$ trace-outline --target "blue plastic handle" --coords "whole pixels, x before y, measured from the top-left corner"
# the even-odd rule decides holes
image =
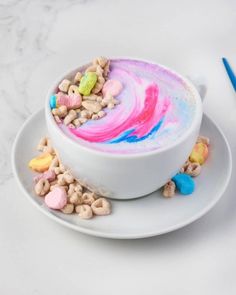
[[[230,65],[229,64],[229,63],[226,58],[223,57],[222,60],[225,67],[227,73],[229,77],[235,91],[236,93],[236,77]]]

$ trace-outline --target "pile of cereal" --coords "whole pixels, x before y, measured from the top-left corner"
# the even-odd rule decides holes
[[[90,120],[96,120],[106,116],[105,108],[113,108],[120,102],[115,97],[122,91],[122,84],[117,80],[108,80],[108,77],[110,62],[106,57],[97,57],[92,63],[84,72],[77,72],[72,81],[65,79],[59,84],[57,93],[52,95],[50,98],[50,107],[55,120],[58,124],[62,122],[70,128],[78,127]]]
[[[41,139],[36,149],[42,153],[33,159],[28,164],[31,169],[39,174],[34,177],[35,186],[34,189],[36,194],[41,197],[45,197],[44,201],[47,207],[51,209],[59,210],[64,213],[67,214],[77,213],[81,219],[89,219],[93,217],[93,215],[109,215],[111,212],[111,204],[106,198],[99,196],[85,187],[79,180],[74,178],[70,171],[62,164],[57,153],[53,148],[50,139],[45,137]]]
[[[209,138],[203,136],[199,136],[197,141],[188,159],[180,170],[180,172],[174,176],[171,180],[166,183],[163,189],[163,196],[167,198],[173,197],[175,195],[176,189],[183,195],[188,195],[194,192],[195,188],[195,184],[193,178],[197,176],[201,173],[201,167],[205,162],[208,156],[209,150],[209,142],[210,144]]]

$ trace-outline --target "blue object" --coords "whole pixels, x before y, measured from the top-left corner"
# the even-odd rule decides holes
[[[223,57],[222,60],[225,67],[227,73],[229,77],[235,91],[236,91],[236,77],[233,71],[226,58]]]
[[[50,104],[50,108],[52,109],[56,108],[56,95],[51,95],[49,103]]]
[[[195,184],[191,176],[190,176],[186,174],[183,173],[175,175],[172,179],[175,183],[176,186],[180,193],[184,195],[188,195],[193,193],[195,189]]]

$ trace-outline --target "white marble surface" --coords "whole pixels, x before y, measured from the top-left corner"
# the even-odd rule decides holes
[[[155,60],[171,67],[184,74],[205,76],[208,83],[208,91],[204,106],[205,111],[221,126],[231,145],[235,168],[236,142],[236,96],[225,73],[220,59],[223,55],[227,56],[236,70],[236,2],[232,0],[192,1],[188,0],[172,1],[168,0],[150,1],[60,0],[56,1],[44,0],[0,0],[0,99],[1,103],[0,122],[1,143],[0,148],[0,278],[0,294],[8,295],[47,294],[155,294],[235,294],[236,290],[235,272],[236,268],[236,223],[235,174],[234,170],[229,188],[215,208],[202,219],[187,227],[167,235],[144,240],[128,241],[118,241],[95,238],[76,233],[52,222],[31,206],[19,190],[12,176],[10,161],[10,151],[15,136],[20,126],[28,116],[43,106],[45,92],[55,77],[67,68],[98,55],[113,56],[136,56]]]

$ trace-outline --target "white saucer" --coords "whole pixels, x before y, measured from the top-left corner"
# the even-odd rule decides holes
[[[132,200],[122,201],[112,200],[112,206],[113,208],[111,216],[97,217],[90,220],[82,220],[76,215],[66,215],[59,212],[50,210],[43,205],[43,199],[35,195],[33,191],[32,172],[28,169],[27,164],[31,158],[37,154],[36,147],[39,139],[47,134],[43,109],[28,118],[16,137],[12,153],[12,161],[14,174],[19,185],[22,190],[31,202],[46,215],[61,224],[77,231],[96,236],[109,238],[126,239],[144,238],[162,234],[172,231],[187,225],[201,217],[213,207],[223,194],[228,184],[230,178],[232,165],[231,154],[229,146],[223,134],[216,125],[204,114],[200,134],[209,137],[211,141],[210,154],[208,161],[203,167],[201,175],[195,179],[196,183],[196,190],[192,195],[188,196],[177,195],[171,199],[163,199],[160,190],[142,198]]]

